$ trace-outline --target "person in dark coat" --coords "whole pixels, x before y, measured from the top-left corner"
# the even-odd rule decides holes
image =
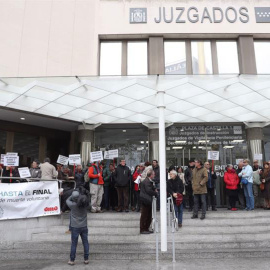
[[[265,209],[270,210],[270,167],[268,162],[264,162],[264,168],[263,172],[261,176],[262,180],[262,183],[264,183],[264,187],[263,194],[265,202]]]
[[[81,165],[77,165],[75,172],[75,174],[74,179],[76,183],[76,187],[83,186],[85,185],[84,176],[86,172],[86,170],[83,170]]]
[[[17,171],[16,167],[10,167],[6,166],[8,167],[4,167],[2,175],[4,177],[20,177],[18,170]],[[13,179],[2,179],[2,183],[16,183],[20,182],[20,181]]]
[[[189,164],[187,169],[185,170],[184,175],[185,180],[186,184],[186,193],[188,198],[189,204],[189,212],[192,212],[193,210],[194,203],[194,199],[192,187],[192,172],[195,167],[195,162],[192,158],[190,161],[189,159]]]
[[[211,204],[212,208],[212,211],[217,211],[216,206],[216,182],[217,176],[215,172],[214,173],[214,168],[211,169],[210,167],[210,163],[205,161],[204,166],[207,170],[208,174],[207,191],[207,210]]]
[[[167,182],[167,190],[168,194],[172,196],[174,204],[175,214],[178,220],[178,227],[182,227],[183,211],[183,200],[178,206],[177,199],[181,194],[183,197],[184,187],[183,182],[179,177],[176,171],[174,170],[172,170],[169,174],[170,178]]]
[[[118,212],[122,212],[124,210],[125,212],[129,212],[128,204],[129,200],[129,189],[131,178],[131,173],[130,169],[126,166],[126,163],[124,159],[122,159],[120,163],[117,167],[115,173],[116,185],[118,197]],[[124,205],[123,203],[124,200]]]
[[[141,208],[140,229],[140,233],[143,234],[148,234],[153,233],[153,231],[149,231],[149,228],[151,224],[152,220],[152,197],[154,196],[156,197],[158,193],[156,189],[155,188],[153,180],[155,176],[154,170],[150,169],[147,172],[147,176],[145,180],[140,183],[140,194]]]

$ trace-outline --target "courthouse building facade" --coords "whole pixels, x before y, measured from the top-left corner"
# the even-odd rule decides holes
[[[159,158],[159,125],[163,115],[166,127],[166,165],[187,166],[189,158],[199,158],[206,160],[208,150],[219,151],[219,160],[214,163],[219,176],[217,195],[218,203],[222,204],[224,197],[222,175],[226,163],[236,164],[242,157],[270,159],[270,45],[270,4],[268,0],[204,1],[180,1],[70,0],[63,1],[57,0],[38,1],[2,0],[0,4],[0,152],[18,152],[20,156],[20,166],[28,166],[33,159],[48,156],[55,162],[58,154],[66,155],[80,152],[85,164],[89,161],[89,150],[119,149],[120,155],[126,158],[128,165],[132,168],[140,162]]]

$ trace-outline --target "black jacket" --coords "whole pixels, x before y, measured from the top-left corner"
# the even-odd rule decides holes
[[[79,170],[81,171],[75,170],[75,175],[74,179],[76,183],[76,185],[77,187],[85,185],[84,184],[84,176],[86,172],[86,170]]]
[[[185,180],[186,184],[186,185],[190,185],[191,187],[192,183],[192,170],[194,167],[187,166],[189,167],[185,170],[184,175]]]
[[[212,174],[212,170],[210,169],[208,173],[208,177],[207,188],[215,188],[216,186],[216,182],[217,176],[215,172],[213,173],[215,174]]]
[[[115,171],[116,188],[117,187],[128,187],[130,185],[131,177],[131,173],[130,169],[126,166],[118,165]]]
[[[140,183],[140,197],[141,203],[145,204],[146,205],[151,205],[153,196],[157,196],[157,192],[155,190],[154,183],[147,177],[145,180]]]
[[[154,173],[155,171],[155,176],[154,180],[155,184],[159,184],[160,182],[160,168],[158,164],[156,167],[153,167]]]
[[[176,176],[176,178],[174,179],[169,179],[167,182],[167,191],[169,195],[173,196],[173,194],[174,193],[178,193],[183,194],[184,190],[184,188],[183,181],[178,177],[180,176]],[[175,204],[175,198],[173,197],[174,202]]]

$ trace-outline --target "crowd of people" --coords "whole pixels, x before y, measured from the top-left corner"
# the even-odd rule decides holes
[[[157,199],[157,211],[160,207],[160,168],[157,160],[138,164],[133,173],[127,165],[125,159],[120,160],[120,164],[116,167],[114,163],[96,162],[89,164],[84,169],[80,164],[72,169],[60,164],[52,165],[48,157],[41,165],[38,160],[33,161],[30,169],[31,179],[55,179],[62,180],[59,189],[62,212],[71,211],[69,231],[72,237],[71,255],[69,265],[74,263],[78,238],[81,235],[85,250],[85,263],[88,264],[89,246],[87,237],[87,208],[93,213],[100,213],[107,211],[127,212],[132,211],[141,212],[140,225],[140,234],[147,234],[154,233],[149,228],[152,221],[152,200],[154,195]],[[187,168],[172,166],[167,170],[167,197],[171,196],[174,204],[175,214],[178,220],[178,226],[182,228],[184,208],[193,213],[191,218],[196,219],[201,208],[201,220],[205,219],[208,210],[217,211],[216,204],[216,185],[217,175],[213,168],[208,161],[204,163],[200,160],[190,160]],[[228,205],[228,209],[232,211],[243,210],[252,211],[256,208],[263,208],[270,211],[270,162],[264,162],[263,167],[259,166],[258,160],[254,160],[252,167],[249,160],[245,159],[235,166],[228,164],[224,174],[224,181]],[[14,167],[6,167],[0,164],[0,174],[2,183],[14,183],[18,180],[8,177],[19,177],[18,169]]]

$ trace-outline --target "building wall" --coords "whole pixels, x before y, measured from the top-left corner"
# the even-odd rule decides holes
[[[254,34],[260,37],[269,37],[269,23],[255,23],[254,6],[270,7],[268,0],[214,1],[175,1],[155,0],[149,1],[99,0],[0,0],[0,77],[54,76],[98,75],[99,38],[118,38],[122,36],[131,36],[139,38],[151,35],[166,35],[171,38],[177,35],[184,37],[204,37],[208,36],[229,37],[236,37],[240,34]],[[249,23],[242,23],[239,19],[234,23],[230,23],[225,20],[221,23],[212,23],[206,18],[202,24],[201,19],[204,8],[208,7],[211,17],[212,7],[219,7],[224,10],[231,5],[237,10],[242,6],[248,7]],[[129,24],[129,11],[131,7],[147,8],[148,16],[148,24]],[[173,23],[155,23],[154,18],[158,17],[159,7],[166,7],[166,17],[169,19],[172,6],[174,13]],[[201,20],[197,23],[188,22],[186,11],[190,6],[197,6]],[[187,23],[174,23],[180,11],[176,11],[175,7],[186,7],[182,17]]]

